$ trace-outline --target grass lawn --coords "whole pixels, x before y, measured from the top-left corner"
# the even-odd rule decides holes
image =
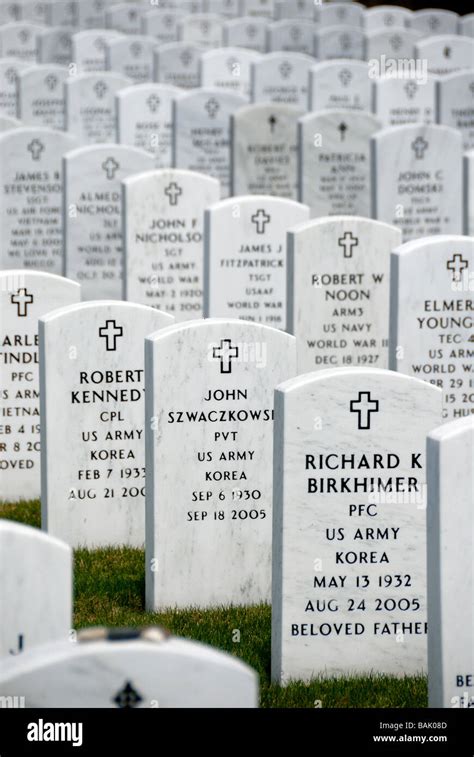
[[[427,707],[427,685],[425,676],[398,678],[384,676],[322,680],[316,679],[310,684],[295,682],[285,687],[270,684],[271,608],[267,605],[246,608],[236,607],[211,610],[192,609],[162,613],[149,613],[144,610],[144,591],[145,585],[144,554],[141,550],[122,548],[92,551],[78,550],[75,555],[74,624],[75,629],[93,625],[119,626],[162,625],[177,635],[207,643],[239,657],[253,667],[260,675],[261,707],[337,708],[370,707]],[[40,502],[25,502],[12,505],[0,505],[0,516],[40,528]],[[234,641],[236,630],[240,631],[240,642]]]

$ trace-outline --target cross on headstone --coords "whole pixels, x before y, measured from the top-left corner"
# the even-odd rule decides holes
[[[351,47],[351,39],[349,34],[342,34],[340,37],[340,45],[341,49],[345,50],[349,50]]]
[[[293,26],[295,27],[291,27],[290,32],[290,36],[292,40],[296,42],[300,39],[301,35],[301,31],[299,27]]]
[[[239,348],[236,346],[232,346],[232,343],[230,339],[221,339],[219,347],[213,347],[213,359],[217,359],[220,360],[220,373],[232,373],[232,358],[238,359],[239,355]]]
[[[345,139],[345,134],[348,128],[346,124],[343,121],[338,127],[338,129],[340,133],[341,141],[344,141]]]
[[[104,81],[100,80],[101,81],[97,81],[93,88],[98,98],[101,99],[104,97],[108,90],[107,84]]]
[[[108,180],[111,180],[115,178],[116,171],[120,168],[120,164],[112,157],[110,157],[103,162],[101,166],[105,173]]]
[[[451,48],[448,46],[446,46],[443,51],[444,57],[449,58],[451,57]]]
[[[180,58],[180,60],[182,64],[186,67],[190,65],[192,61],[193,57],[192,52],[188,49],[181,51]]]
[[[170,205],[175,207],[178,203],[178,199],[182,193],[182,189],[176,182],[172,182],[165,188],[165,193],[168,197]]]
[[[412,142],[411,146],[414,152],[417,159],[421,159],[424,158],[424,154],[429,145],[429,143],[420,135]]]
[[[116,321],[111,319],[107,319],[105,325],[99,328],[99,336],[106,339],[106,351],[115,351],[117,347],[117,338],[123,336],[123,328],[117,325]]]
[[[282,77],[287,79],[290,75],[292,71],[292,67],[289,61],[284,61],[280,64],[279,69],[279,71]]]
[[[436,29],[439,25],[439,19],[435,16],[430,16],[428,19],[428,25],[432,30]]]
[[[30,153],[31,153],[32,159],[36,161],[40,159],[41,155],[45,148],[44,144],[40,140],[35,138],[30,143],[27,148]]]
[[[94,46],[99,52],[103,52],[105,49],[105,42],[104,38],[100,37],[97,37],[94,42]]]
[[[398,35],[394,35],[394,36],[390,38],[390,42],[391,46],[394,51],[398,51],[400,48],[402,44],[402,38]]]
[[[414,96],[418,90],[418,86],[416,82],[414,81],[408,81],[404,86],[404,90],[407,95],[408,99],[413,99]]]
[[[52,91],[55,89],[58,83],[58,77],[53,74],[49,74],[45,79],[45,83],[49,90]]]
[[[21,43],[25,44],[29,41],[30,37],[30,33],[28,30],[24,29],[22,30],[21,30],[18,36]]]
[[[394,15],[389,13],[384,15],[383,20],[385,26],[392,26],[394,23]]]
[[[17,317],[26,317],[27,313],[28,305],[34,303],[34,298],[32,294],[28,292],[26,288],[20,288],[15,295],[11,294],[11,303],[17,305]]]
[[[276,125],[277,124],[277,120],[275,116],[273,115],[271,115],[268,120],[268,124],[269,122],[271,132],[273,133]]]
[[[347,69],[343,69],[339,72],[338,77],[344,87],[348,86],[352,78],[352,73]]]
[[[138,42],[133,42],[130,46],[130,50],[132,57],[136,58],[140,56],[142,52],[142,45]]]
[[[209,118],[214,119],[217,114],[220,108],[220,104],[219,103],[215,98],[210,98],[205,105],[205,110],[207,111]]]
[[[257,28],[253,25],[248,25],[245,30],[246,33],[249,38],[252,39],[257,33]]]
[[[460,281],[461,279],[462,271],[469,267],[468,261],[462,258],[462,254],[457,253],[453,255],[452,260],[447,261],[446,268],[452,272],[452,277],[453,281]]]
[[[251,217],[251,221],[255,224],[257,234],[261,234],[265,233],[266,224],[270,222],[271,216],[266,213],[264,209],[260,209]]]
[[[358,237],[353,236],[351,231],[346,231],[342,237],[338,239],[338,246],[344,249],[344,258],[352,258],[353,254],[353,248],[357,247],[359,243]]]
[[[16,655],[22,652],[23,650],[24,643],[24,639],[23,634],[19,634],[18,637],[18,648],[16,652],[12,649],[8,650],[11,655]]]
[[[370,414],[379,412],[379,400],[372,400],[370,392],[359,392],[357,400],[352,400],[350,403],[350,412],[357,412],[358,416],[358,430],[370,430],[371,420]]]
[[[155,113],[160,105],[161,101],[161,99],[156,94],[151,94],[146,101],[149,108],[151,112]]]
[[[133,708],[137,706],[142,700],[142,698],[138,692],[134,688],[131,682],[127,681],[123,688],[121,689],[113,699],[113,700],[119,708]]]

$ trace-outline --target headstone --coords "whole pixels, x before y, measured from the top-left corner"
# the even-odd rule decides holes
[[[272,21],[274,17],[274,4],[275,0],[242,0],[241,11],[242,15],[247,16],[264,18]]]
[[[105,14],[105,24],[107,28],[115,30],[125,34],[140,34],[141,28],[141,18],[143,10],[147,6],[142,6],[138,3],[132,2],[120,3],[107,8]]]
[[[25,0],[21,3],[22,11],[21,16],[24,21],[29,21],[38,24],[46,25],[48,22],[48,2],[41,0]]]
[[[423,36],[430,37],[448,34],[456,34],[458,21],[459,17],[457,13],[449,10],[433,9],[417,10],[412,14],[410,22],[410,27],[421,32]]]
[[[297,164],[298,160],[297,131],[298,118],[302,115],[302,111],[292,106],[279,103],[259,103],[241,108],[232,118],[232,195],[260,194],[271,195],[293,199],[297,199]]]
[[[374,80],[373,87],[373,111],[384,127],[421,123],[430,124],[436,121],[436,80],[431,76],[424,82],[415,78],[404,76],[382,76]]]
[[[315,33],[315,57],[320,60],[337,59],[364,59],[364,34],[361,28],[354,26],[336,25],[338,26],[319,27]]]
[[[157,10],[153,10],[143,13],[141,20],[141,33],[155,38],[156,42],[163,44],[175,42],[178,40],[178,24],[185,14],[179,11],[164,9]]]
[[[124,228],[123,232],[125,259],[123,299],[157,308],[174,316],[177,322],[202,317],[203,313],[204,219],[204,210],[220,199],[220,189],[218,181],[202,174],[174,169],[132,175],[123,181],[123,210]]]
[[[23,16],[23,8],[21,4],[17,2],[7,3],[9,2],[3,2],[0,5],[0,25],[15,22],[22,20]]]
[[[267,34],[267,42],[269,51],[290,51],[313,55],[314,51],[314,31],[312,25],[308,24],[307,20],[286,19],[269,24]]]
[[[308,103],[308,88],[309,72],[314,63],[314,59],[302,53],[285,53],[277,52],[268,54],[252,65],[252,102],[271,102],[292,105],[303,111],[307,111]]]
[[[128,35],[125,37],[111,40],[106,45],[106,66],[107,70],[113,71],[121,74],[127,77],[134,83],[144,83],[153,79],[153,55],[156,43],[153,37],[148,37],[141,35]]]
[[[296,337],[298,373],[304,373],[330,367],[357,367],[388,368],[389,288],[390,253],[401,241],[401,233],[395,227],[369,219],[350,216],[337,216],[313,220],[290,229],[288,233],[288,275],[287,330]]]
[[[206,7],[206,11],[213,14],[217,14],[224,18],[234,18],[241,15],[241,0],[207,0]]]
[[[460,234],[462,227],[462,205],[459,200],[462,196],[462,149],[460,133],[448,127],[433,125],[410,124],[383,129],[372,137],[372,211],[371,216],[401,228],[404,241],[436,234]]]
[[[56,275],[22,270],[0,271],[1,353],[0,371],[2,391],[0,410],[5,423],[1,426],[0,457],[0,466],[2,481],[1,497],[9,503],[40,498],[39,414],[38,337],[38,318],[53,309],[80,302],[80,287],[75,283]]]
[[[44,29],[44,27],[26,22],[18,22],[0,26],[0,50],[3,57],[11,57],[31,63],[35,63],[37,55],[37,40],[38,36]]]
[[[119,74],[110,72],[91,72],[77,75],[68,79],[65,85],[66,117],[66,129],[75,135],[82,144],[87,144],[115,142],[117,134],[117,125],[115,111],[115,95],[121,89],[131,84],[129,79]]]
[[[25,125],[49,127],[55,129],[62,130],[65,126],[65,112],[64,83],[68,77],[67,68],[60,66],[44,64],[29,67],[19,74],[18,81],[18,116]]]
[[[363,5],[357,2],[351,2],[347,3],[341,2],[332,2],[319,5],[321,6],[316,5],[316,13],[315,17],[319,26],[324,27],[332,27],[338,25],[345,25],[349,27],[358,27],[362,26],[365,9]]]
[[[130,174],[150,170],[154,167],[153,157],[144,151],[128,146],[112,144],[102,144],[71,151],[65,155],[63,165],[65,218],[64,225],[65,275],[82,284],[82,296],[84,300],[108,298],[121,299],[123,260],[121,205],[121,181]]]
[[[114,30],[96,29],[78,32],[72,36],[72,58],[77,68],[77,72],[83,73],[106,70],[106,46],[108,42],[123,37],[120,33]]]
[[[409,27],[411,22],[412,15],[412,11],[406,8],[385,5],[367,8],[363,15],[363,25],[367,32],[383,29],[389,29],[397,27]]]
[[[157,310],[134,304],[115,301],[96,301],[58,309],[40,319],[41,486],[42,521],[43,529],[74,547],[130,546],[142,547],[145,539],[144,357],[143,341],[146,336],[171,323],[172,317]]]
[[[146,505],[146,605],[149,611],[170,607],[183,608],[195,605],[202,608],[226,605],[250,605],[270,601],[272,506],[271,502],[273,390],[278,383],[296,374],[294,338],[275,329],[234,320],[212,319],[194,321],[169,328],[147,338],[145,343],[146,403],[147,492]],[[170,456],[169,449],[180,450],[179,455]]]
[[[205,48],[180,42],[160,46],[154,51],[154,80],[157,82],[187,89],[199,87],[200,83],[200,56]]]
[[[249,49],[224,47],[204,52],[201,57],[200,64],[200,82],[202,87],[213,87],[239,93],[248,98],[250,94],[250,76],[251,64],[261,60],[261,55],[255,51]]]
[[[63,258],[62,231],[63,224],[62,213],[63,207],[61,161],[64,153],[76,146],[76,141],[71,135],[41,127],[24,127],[0,134],[0,268],[24,268],[62,274]]]
[[[219,180],[223,198],[230,194],[230,148],[231,140],[230,121],[232,114],[245,105],[246,99],[241,95],[215,88],[207,88],[193,90],[176,99],[174,103],[174,167],[206,174]]]
[[[0,654],[2,672],[9,658],[18,662],[29,650],[54,640],[67,641],[72,624],[72,554],[69,546],[35,528],[2,519],[0,521],[0,563],[2,579],[0,586],[0,602],[2,609],[2,622],[0,630]],[[5,693],[0,685],[1,695]]]
[[[305,206],[290,200],[267,196],[251,196],[247,197],[233,197],[209,207],[205,214],[205,268],[204,311],[205,317],[236,318],[286,330],[287,269],[286,231],[294,226],[308,220],[310,210]]]
[[[0,113],[0,132],[9,131],[9,130],[22,127],[22,123],[17,119],[10,116],[5,116]]]
[[[223,44],[227,46],[247,48],[253,49],[261,53],[265,53],[267,48],[266,32],[268,24],[267,20],[263,18],[247,17],[243,17],[228,21],[223,24]]]
[[[389,58],[394,60],[405,59],[413,59],[415,55],[415,45],[421,36],[417,31],[400,27],[394,27],[386,29],[378,29],[365,35],[364,48],[364,56],[367,61],[371,61],[374,59]]]
[[[63,26],[73,29],[78,27],[78,7],[83,0],[48,0],[46,15],[48,25],[53,26]]]
[[[328,109],[349,109],[371,111],[371,80],[369,79],[367,62],[348,60],[321,61],[310,68],[309,91],[309,110],[317,111]]]
[[[458,33],[464,36],[474,37],[474,13],[470,13],[460,18],[458,24]]]
[[[219,16],[215,14],[196,14],[183,17],[178,23],[178,39],[183,42],[208,48],[221,47],[223,39],[223,31],[222,29],[223,19]]]
[[[6,663],[0,676],[0,691],[11,699],[23,701],[25,707],[80,708],[84,706],[100,708],[189,708],[200,707],[223,708],[253,708],[258,706],[258,678],[254,671],[235,657],[208,646],[187,640],[171,637],[159,628],[135,629],[111,629],[93,628],[78,632],[78,643],[49,644],[21,656],[15,664]],[[82,723],[72,724],[77,727],[75,747],[83,738]]]
[[[294,679],[308,681],[317,676],[355,676],[371,674],[414,675],[426,669],[427,649],[425,447],[427,433],[440,421],[442,395],[436,388],[418,380],[387,371],[364,368],[339,368],[305,374],[277,387],[275,394],[272,607],[272,679],[279,684]]]
[[[0,114],[13,117],[16,117],[17,111],[17,84],[19,73],[29,67],[30,63],[12,58],[0,58]]]
[[[77,25],[79,29],[101,29],[105,28],[106,22],[106,11],[108,0],[78,0],[77,15],[78,21]]]
[[[293,19],[291,18],[314,20],[315,8],[314,0],[275,0],[275,18],[279,20],[284,19]]]
[[[464,151],[474,148],[474,68],[452,73],[439,78],[437,82],[437,119],[438,123],[458,129],[462,135]]]
[[[453,34],[449,35],[439,36],[423,39],[416,44],[415,49],[415,56],[426,61],[428,73],[440,75],[452,73],[461,69],[468,69],[473,67],[474,55],[474,39]]]
[[[428,638],[428,678],[429,706],[433,708],[474,708],[474,651],[472,641],[474,631],[472,598],[474,589],[474,580],[472,559],[474,544],[474,477],[473,473],[474,445],[474,418],[470,417],[441,426],[430,433],[427,440],[428,506],[427,512],[428,620],[430,631]]]
[[[456,419],[474,412],[474,394],[472,390],[472,376],[474,349],[472,332],[474,301],[474,240],[469,237],[441,235],[417,239],[395,249],[392,254],[391,276],[389,365],[391,369],[428,381],[443,390],[444,418]],[[424,286],[420,292],[420,281]]]
[[[118,131],[118,142],[143,149],[155,155],[155,167],[160,168],[167,168],[172,166],[173,112],[173,100],[182,92],[179,88],[164,84],[145,83],[140,85],[135,85],[119,90],[116,96],[116,111]]]
[[[370,138],[380,127],[380,122],[370,113],[353,110],[327,110],[308,114],[299,120],[299,157],[300,161],[299,182],[299,199],[309,205],[312,217],[335,215],[349,215],[370,217],[370,194],[371,182],[370,159]]]
[[[464,233],[467,235],[474,236],[474,149],[465,153],[463,161],[464,171]]]
[[[56,27],[41,32],[37,37],[37,61],[41,64],[50,64],[62,66],[68,66],[73,59],[72,46],[72,33],[70,29],[63,27]]]

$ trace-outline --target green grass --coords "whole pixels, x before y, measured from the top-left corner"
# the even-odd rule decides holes
[[[310,683],[295,682],[283,687],[270,684],[271,610],[269,606],[219,608],[211,610],[192,609],[162,613],[149,613],[144,610],[144,555],[141,550],[122,548],[92,551],[77,550],[75,554],[75,582],[74,625],[76,629],[92,625],[125,626],[162,625],[177,635],[204,642],[233,654],[251,665],[259,673],[261,690],[261,707],[327,708],[380,707],[427,707],[427,684],[424,676],[398,678],[376,675],[365,677],[321,680],[317,679]],[[0,516],[38,527],[40,526],[40,506],[38,502],[23,502],[15,505],[0,504]],[[240,632],[240,641],[236,641],[236,631]]]

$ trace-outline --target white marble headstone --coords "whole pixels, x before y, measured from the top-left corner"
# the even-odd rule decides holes
[[[371,81],[368,75],[368,66],[366,62],[351,60],[333,60],[320,62],[312,66],[310,70],[309,91],[309,109],[313,111],[344,108],[371,111]]]
[[[139,34],[141,27],[141,15],[148,6],[133,2],[117,3],[106,9],[105,18],[106,28],[113,29],[125,34]]]
[[[41,127],[24,127],[0,134],[0,259],[2,268],[25,268],[55,273],[62,273],[63,257],[62,235],[63,221],[63,186],[61,163],[63,154],[76,146],[77,142],[70,134]]]
[[[111,72],[91,72],[69,77],[65,84],[66,118],[66,128],[77,137],[80,143],[85,145],[98,143],[115,142],[117,133],[117,123],[115,111],[115,95],[121,89],[131,84],[130,79],[119,74]]]
[[[64,83],[68,77],[67,67],[46,64],[29,67],[20,73],[18,79],[18,118],[22,120],[25,126],[43,126],[61,130],[65,128],[65,110]]]
[[[286,330],[286,285],[287,281],[286,232],[291,227],[309,219],[309,208],[291,200],[267,196],[254,195],[245,197],[232,197],[207,209],[205,215],[205,270],[204,311],[206,317],[217,317],[238,318]]]
[[[36,62],[37,54],[37,39],[39,34],[44,31],[44,27],[39,25],[20,21],[0,26],[0,50],[3,57],[10,57],[29,62],[32,64]]]
[[[250,97],[250,76],[251,64],[261,60],[261,55],[255,51],[244,48],[226,47],[207,51],[202,54],[200,61],[200,82],[202,87],[213,87],[239,93],[246,97]]]
[[[298,158],[297,131],[298,119],[302,114],[302,110],[293,106],[280,103],[258,103],[240,108],[231,119],[232,129],[232,195],[265,194],[293,199],[297,199],[297,168]]]
[[[203,306],[204,224],[204,210],[220,199],[220,189],[218,181],[206,175],[177,169],[171,169],[132,175],[123,181],[123,204],[125,268],[124,273],[124,299],[158,308],[174,316],[177,322],[202,317]]]
[[[363,367],[388,368],[389,289],[390,253],[401,242],[401,233],[395,227],[365,218],[349,216],[334,216],[310,221],[288,231],[288,281],[287,330],[296,337],[298,372],[303,373],[330,367]]]
[[[372,217],[394,225],[401,229],[404,241],[434,234],[460,234],[462,229],[462,144],[461,133],[448,127],[435,125],[410,124],[385,128],[372,137]]]
[[[368,32],[386,28],[401,27],[409,27],[412,16],[412,11],[406,8],[394,6],[377,6],[366,9],[363,15],[363,26]]]
[[[176,97],[182,92],[179,88],[164,84],[146,83],[123,88],[116,94],[116,108],[118,137],[117,141],[121,144],[125,144],[146,150],[154,155],[156,168],[167,168],[172,165],[173,155],[173,103]]]
[[[430,433],[427,440],[428,507],[427,514],[428,616],[429,629],[428,642],[428,678],[429,706],[436,708],[474,708],[474,609],[473,605],[474,579],[473,555],[474,539],[474,416],[440,426]]]
[[[269,24],[267,31],[267,43],[269,51],[290,51],[313,55],[314,51],[314,30],[312,25],[306,20],[288,19],[284,19]]]
[[[370,217],[370,194],[371,182],[370,159],[370,138],[382,126],[377,118],[371,114],[363,111],[337,109],[310,113],[299,120],[299,200],[309,205],[313,217],[348,214]]]
[[[457,129],[462,133],[464,151],[474,148],[474,54],[473,56],[473,68],[441,76],[437,82],[437,119],[438,123]]]
[[[9,116],[16,117],[17,111],[17,83],[20,72],[31,66],[30,63],[13,58],[8,58],[4,57],[0,59],[0,114]]]
[[[309,72],[314,63],[314,58],[302,53],[292,52],[288,53],[282,52],[275,52],[266,55],[252,65],[252,102],[272,102],[292,105],[304,112],[308,107],[308,84]]]
[[[233,18],[241,15],[242,8],[241,7],[241,0],[207,0],[204,4],[207,12],[217,14],[224,18]]]
[[[156,44],[156,40],[152,36],[136,35],[127,35],[127,36],[112,40],[106,43],[106,69],[120,74],[127,77],[134,83],[144,83],[153,79],[153,72],[154,64],[153,55]]]
[[[0,654],[2,671],[6,669],[8,657],[16,662],[31,649],[52,641],[67,641],[72,624],[72,553],[68,545],[42,532],[38,529],[1,519],[0,524],[0,604],[2,611],[2,622],[0,626]],[[5,694],[0,683],[0,695]]]
[[[291,678],[308,681],[315,676],[346,676],[376,674],[415,675],[426,669],[427,652],[425,443],[427,433],[440,422],[442,392],[428,384],[390,371],[365,368],[339,368],[305,374],[278,386],[275,393],[272,606],[272,677],[275,682],[288,682]]]
[[[111,29],[89,29],[87,30],[75,33],[72,37],[72,52],[73,60],[77,68],[77,72],[81,73],[97,71],[105,71],[106,67],[106,44],[110,41],[123,37],[119,32]]]
[[[142,34],[151,35],[160,45],[178,41],[178,22],[183,18],[184,14],[178,10],[165,8],[161,9],[153,9],[143,13],[141,21],[141,30]]]
[[[332,27],[336,25],[346,25],[350,27],[362,26],[365,8],[361,3],[355,2],[328,2],[320,5],[316,4],[315,20],[320,27]]]
[[[64,189],[64,205],[66,212],[64,218],[64,239],[65,275],[82,284],[82,296],[84,300],[121,298],[122,292],[123,250],[122,246],[121,181],[131,174],[154,169],[154,157],[143,150],[123,145],[100,144],[71,151],[65,155],[63,163]]]
[[[439,9],[428,9],[416,11],[412,14],[410,21],[410,27],[421,32],[426,37],[431,37],[440,35],[453,34],[457,34],[457,27],[459,16],[454,11]]]
[[[463,160],[464,173],[464,203],[463,201],[464,233],[467,235],[474,236],[474,149],[465,153]]]
[[[195,321],[166,329],[146,339],[146,443],[147,467],[146,544],[146,605],[149,610],[171,607],[213,607],[232,604],[256,604],[270,600],[273,388],[281,381],[294,376],[296,371],[294,338],[275,329],[234,320],[212,319]]]
[[[223,18],[216,14],[196,13],[196,14],[184,16],[178,23],[178,39],[183,42],[198,45],[207,48],[214,48],[222,46],[222,41],[223,29],[222,31]]]
[[[429,73],[441,75],[452,73],[461,69],[465,69],[472,68],[474,59],[474,39],[454,34],[448,35],[429,37],[418,42],[415,47],[415,57],[427,61],[427,69]]]
[[[248,102],[242,95],[215,88],[198,88],[177,98],[174,103],[173,135],[174,139],[174,166],[181,169],[204,173],[220,181],[222,196],[227,197],[230,193],[231,119],[233,114]]]
[[[474,412],[474,394],[472,390],[472,375],[474,348],[472,335],[474,303],[474,239],[469,237],[440,235],[411,241],[392,251],[391,271],[389,368],[428,381],[443,390],[444,418],[456,419]]]
[[[136,304],[114,301],[93,301],[56,310],[40,319],[41,492],[43,529],[74,547],[125,546],[142,547],[145,537],[144,359],[142,342],[146,336],[171,323],[172,317],[160,311]]]
[[[78,7],[83,0],[47,0],[46,19],[46,23],[51,26],[63,26],[72,29],[78,28]]]
[[[168,84],[186,89],[192,89],[198,87],[200,83],[200,68],[199,70],[200,56],[205,48],[194,44],[190,44],[183,42],[176,42],[157,47],[154,54],[154,80],[158,82]]]
[[[364,59],[364,34],[362,29],[356,26],[336,25],[338,26],[318,27],[315,33],[315,55],[319,60],[336,59]]]
[[[373,83],[373,112],[380,120],[384,127],[403,125],[413,123],[433,123],[436,119],[436,82],[434,77],[429,77],[426,82],[422,82],[418,79],[405,76],[390,76],[377,77]]]
[[[0,271],[0,343],[1,347],[0,378],[1,393],[0,398],[0,413],[2,417],[0,444],[1,498],[10,503],[23,500],[40,499],[40,477],[38,339],[38,318],[53,309],[80,302],[80,286],[74,282],[53,274],[21,270]]]
[[[72,54],[72,29],[65,27],[55,27],[41,32],[37,37],[37,61],[41,64],[51,64],[63,66],[68,66],[73,59]]]
[[[370,32],[365,35],[364,50],[366,60],[371,61],[375,59],[387,58],[396,61],[400,59],[413,59],[415,52],[415,45],[420,38],[420,33],[414,30],[408,29],[404,27],[393,27],[395,28],[380,29]]]
[[[160,628],[152,627],[144,629],[115,629],[91,628],[78,633],[78,643],[48,644],[39,649],[23,655],[14,663],[9,660],[0,673],[0,692],[2,696],[23,697],[25,708],[141,708],[254,708],[258,706],[258,678],[255,671],[234,656],[205,645],[171,636]]]
[[[268,22],[265,18],[251,17],[243,17],[228,21],[223,24],[223,44],[227,46],[233,46],[253,49],[264,54],[267,49],[266,33]]]
[[[110,0],[78,0],[77,5],[77,25],[79,29],[100,29],[105,28],[105,13]]]

